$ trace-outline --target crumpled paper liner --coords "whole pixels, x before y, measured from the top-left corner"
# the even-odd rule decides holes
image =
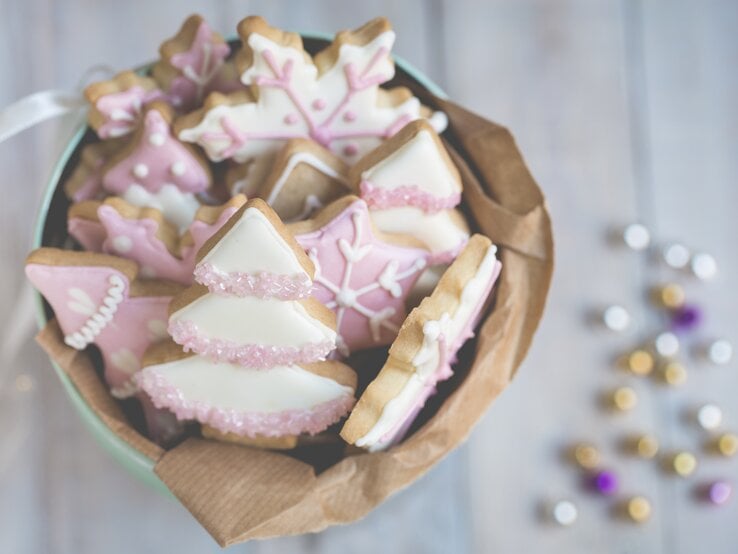
[[[551,226],[543,195],[529,173],[509,131],[449,102],[429,95],[406,75],[404,84],[409,84],[425,103],[445,111],[451,124],[444,136],[464,179],[464,204],[475,228],[491,238],[499,247],[503,270],[496,286],[496,298],[478,330],[476,344],[466,345],[455,368],[455,376],[424,409],[416,429],[403,443],[386,452],[349,454],[318,474],[314,466],[284,453],[252,449],[193,437],[166,452],[133,429],[98,377],[88,356],[65,346],[57,324],[52,320],[37,338],[52,359],[64,369],[92,409],[118,437],[157,462],[154,472],[222,547],[251,539],[320,531],[329,526],[358,520],[392,494],[411,484],[466,439],[488,406],[507,385],[526,354],[543,311],[553,268],[553,244]]]

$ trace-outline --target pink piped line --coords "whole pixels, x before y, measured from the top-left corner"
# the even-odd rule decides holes
[[[274,298],[282,300],[297,300],[309,297],[312,293],[312,282],[306,274],[285,275],[266,272],[253,273],[239,272],[224,273],[208,263],[202,263],[197,265],[194,271],[195,280],[209,289],[214,294],[237,296],[239,297],[252,296],[260,298]]]
[[[456,192],[446,197],[437,197],[425,191],[417,185],[403,185],[390,189],[377,187],[367,180],[363,180],[360,184],[361,197],[365,200],[371,209],[384,209],[409,206],[416,207],[429,214],[435,213],[453,208],[461,202],[461,192]]]
[[[355,402],[353,396],[346,394],[308,409],[298,410],[288,410],[274,413],[252,412],[224,409],[201,402],[188,400],[178,388],[156,371],[154,367],[146,368],[136,375],[136,380],[140,387],[150,396],[154,406],[160,409],[168,409],[174,413],[178,420],[195,420],[208,425],[224,433],[232,433],[253,438],[257,435],[273,437],[306,433],[313,435],[321,432],[339,420],[351,410]]]
[[[329,341],[317,343],[308,343],[299,347],[285,346],[275,346],[259,344],[239,344],[229,340],[203,336],[194,322],[185,320],[170,321],[168,331],[174,341],[182,346],[185,352],[194,352],[215,361],[234,364],[257,369],[266,369],[279,365],[289,365],[315,362],[325,360],[327,355],[335,348],[335,344]]]

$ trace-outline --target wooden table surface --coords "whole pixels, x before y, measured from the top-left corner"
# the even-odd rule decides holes
[[[717,0],[399,1],[180,1],[0,0],[0,106],[43,88],[73,88],[86,69],[101,62],[120,70],[153,58],[160,41],[173,33],[187,14],[200,11],[221,33],[230,34],[241,17],[255,12],[286,28],[327,31],[356,26],[379,13],[390,17],[398,34],[396,51],[441,84],[456,101],[510,128],[550,203],[557,242],[557,268],[546,315],[531,352],[514,382],[479,424],[468,442],[414,486],[394,497],[360,523],[311,536],[280,539],[233,547],[233,552],[399,552],[726,553],[738,551],[738,498],[722,509],[708,508],[693,499],[695,485],[720,476],[738,482],[738,463],[702,455],[703,436],[683,415],[700,402],[714,401],[723,407],[726,428],[738,429],[738,361],[720,369],[695,364],[684,387],[670,391],[649,381],[631,379],[613,368],[612,357],[655,329],[658,322],[643,300],[644,286],[673,275],[646,262],[646,256],[606,245],[607,228],[639,219],[659,238],[680,240],[717,257],[720,275],[708,285],[687,284],[689,294],[705,308],[707,316],[699,337],[725,336],[738,345],[735,241],[738,229],[738,2]],[[48,122],[0,146],[5,194],[0,205],[2,276],[0,307],[3,329],[0,374],[0,552],[18,553],[216,552],[218,548],[182,507],[139,484],[100,449],[80,423],[43,353],[30,340],[21,266],[30,244],[34,212],[66,124]],[[643,493],[653,501],[654,515],[646,525],[636,526],[612,517],[612,503],[582,491],[579,474],[561,459],[561,448],[582,438],[600,445],[609,464],[621,472],[622,494]],[[654,431],[667,449],[691,448],[702,462],[695,477],[685,481],[662,473],[657,464],[629,459],[617,451],[618,440],[631,431]],[[616,336],[589,327],[585,315],[593,308],[611,302],[627,306],[637,322],[631,333]],[[536,514],[541,500],[572,497],[580,508],[579,522],[567,530],[543,524]],[[598,394],[621,383],[629,383],[638,391],[640,403],[632,413],[614,417],[598,407]]]

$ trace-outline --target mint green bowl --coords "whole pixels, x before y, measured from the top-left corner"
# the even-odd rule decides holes
[[[136,450],[113,433],[89,407],[67,375],[57,364],[52,362],[53,367],[66,392],[81,418],[99,444],[107,451],[123,466],[135,476],[148,485],[163,493],[170,494],[163,482],[154,473],[154,461]],[[48,213],[56,190],[66,167],[87,131],[87,123],[82,123],[76,130],[55,165],[49,179],[36,221],[33,243],[33,249],[43,246],[42,241]],[[446,98],[444,91],[436,84],[405,60],[395,56],[396,67],[438,97]],[[39,329],[43,328],[48,320],[41,295],[36,292],[36,317]],[[304,38],[331,41],[331,35],[319,33],[300,33]],[[147,71],[152,64],[148,64],[138,70]]]

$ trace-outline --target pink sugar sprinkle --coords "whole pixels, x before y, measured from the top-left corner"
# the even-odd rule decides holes
[[[361,196],[367,203],[371,209],[384,209],[411,206],[419,208],[429,214],[452,208],[459,204],[461,197],[461,192],[456,192],[446,197],[437,197],[423,190],[418,185],[402,185],[389,190],[374,186],[371,182],[365,180],[360,183]]]
[[[346,145],[343,150],[344,154],[348,156],[353,156],[357,154],[358,152],[358,148],[355,144],[351,143],[347,145]]]
[[[352,122],[356,120],[357,119],[357,115],[354,111],[350,110],[349,110],[344,113],[343,117],[344,121],[348,122]]]
[[[326,102],[324,99],[318,98],[319,99],[315,99],[312,103],[312,107],[316,110],[323,110],[326,106]]]
[[[313,435],[321,432],[347,414],[356,402],[352,395],[346,394],[308,409],[298,410],[288,410],[274,413],[242,412],[231,409],[224,409],[209,405],[203,402],[188,400],[177,387],[170,382],[152,366],[143,370],[135,376],[140,387],[150,396],[153,403],[159,409],[168,409],[174,413],[178,420],[189,420],[194,419],[202,423],[207,424],[224,433],[230,432],[242,436],[254,437],[258,435],[270,437],[308,433]]]
[[[288,365],[321,361],[335,348],[335,344],[329,341],[318,343],[308,343],[300,347],[284,346],[275,346],[259,344],[238,344],[230,340],[213,338],[203,336],[194,322],[185,320],[170,321],[168,331],[174,341],[182,346],[185,352],[193,351],[214,361],[223,362],[259,369],[264,369],[280,365]]]
[[[223,295],[233,295],[241,297],[250,296],[261,298],[274,298],[282,300],[295,300],[309,297],[312,292],[312,282],[306,274],[285,275],[266,272],[253,273],[239,272],[224,273],[205,261],[197,265],[194,271],[195,280],[201,284],[207,286],[211,293]]]

